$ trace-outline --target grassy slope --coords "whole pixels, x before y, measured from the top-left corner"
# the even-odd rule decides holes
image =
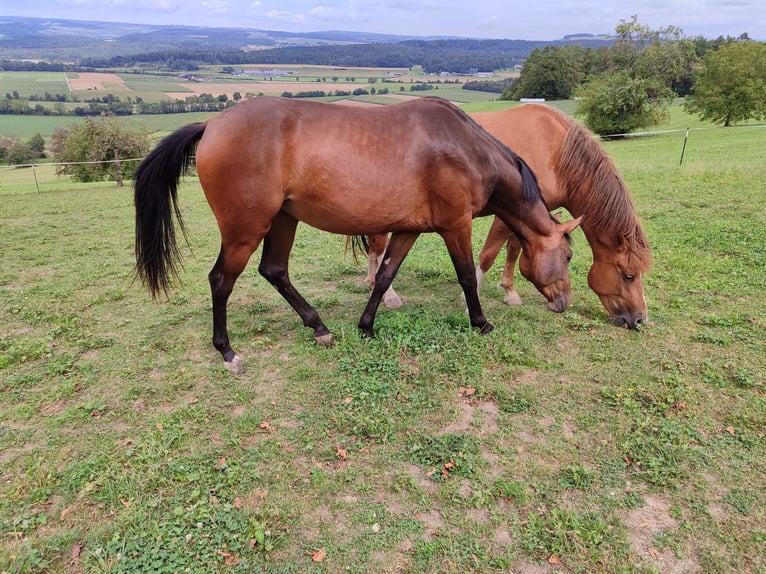
[[[421,237],[396,282],[407,303],[403,310],[379,312],[376,340],[360,340],[355,325],[366,299],[361,266],[343,254],[343,239],[300,227],[292,262],[292,279],[333,330],[338,343],[333,349],[316,349],[308,330],[251,265],[238,282],[229,307],[231,339],[249,365],[244,377],[228,377],[210,343],[210,305],[206,274],[218,250],[215,222],[193,177],[182,188],[182,206],[192,237],[182,283],[165,302],[156,303],[131,279],[133,218],[130,188],[51,181],[38,169],[42,192],[38,194],[26,171],[0,172],[1,303],[0,308],[0,570],[11,572],[171,572],[184,570],[207,572],[463,572],[467,571],[562,572],[759,572],[766,568],[766,456],[764,380],[766,216],[760,206],[764,176],[762,128],[692,131],[683,166],[678,167],[683,132],[606,143],[631,189],[654,250],[655,266],[646,283],[652,323],[638,334],[614,328],[585,280],[591,254],[579,233],[572,267],[574,304],[563,316],[549,313],[529,283],[519,284],[525,306],[506,308],[493,288],[500,269],[488,276],[482,302],[497,330],[484,338],[468,329],[446,251],[437,237]],[[476,222],[477,250],[489,222]],[[679,128],[689,119],[675,116]]]

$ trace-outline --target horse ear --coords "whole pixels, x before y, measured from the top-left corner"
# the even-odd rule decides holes
[[[560,224],[563,229],[564,233],[570,233],[580,225],[582,220],[582,216],[578,217],[578,218],[564,222]]]

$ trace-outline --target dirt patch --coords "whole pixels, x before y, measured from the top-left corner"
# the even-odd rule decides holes
[[[425,528],[424,539],[427,540],[431,540],[435,535],[439,535],[439,530],[444,528],[446,524],[442,515],[438,510],[433,510],[429,511],[424,511],[416,513],[415,517],[422,522]]]
[[[679,559],[672,550],[661,551],[652,544],[654,536],[663,532],[672,530],[677,527],[677,522],[670,514],[670,504],[661,498],[650,495],[644,495],[645,505],[626,513],[621,519],[628,529],[628,538],[634,551],[646,565],[654,567],[664,574],[694,574],[702,571],[701,567],[694,557]]]
[[[117,88],[124,90],[129,90],[128,86],[124,82],[121,77],[116,74],[108,73],[78,73],[76,77],[66,77],[70,91],[97,90],[107,90]]]
[[[458,403],[459,416],[457,420],[451,423],[445,428],[444,433],[451,433],[468,432],[473,430],[479,435],[492,434],[498,431],[498,427],[497,418],[499,414],[499,406],[493,401],[467,400],[463,400]]]

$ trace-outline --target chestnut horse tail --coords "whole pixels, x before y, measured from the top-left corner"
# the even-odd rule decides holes
[[[358,252],[364,252],[366,258],[369,254],[369,241],[367,236],[347,236],[345,251],[347,252],[350,245],[355,263],[358,263]]]
[[[185,228],[177,201],[177,191],[181,177],[191,163],[195,149],[205,130],[205,123],[194,123],[180,129],[165,138],[141,163],[137,169],[134,181],[134,202],[136,214],[135,236],[136,274],[143,283],[147,285],[154,297],[169,290],[172,277],[177,276],[180,264],[181,254],[177,245],[173,217],[173,213],[185,236]]]

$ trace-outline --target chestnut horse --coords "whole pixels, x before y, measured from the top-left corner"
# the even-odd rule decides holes
[[[393,233],[375,278],[375,286],[358,324],[363,334],[372,337],[376,309],[411,246],[422,232],[436,232],[444,239],[466,298],[471,324],[485,334],[494,328],[484,316],[478,298],[471,242],[472,218],[493,213],[518,234],[524,249],[519,269],[557,307],[566,308],[570,298],[568,264],[571,254],[568,235],[580,222],[576,220],[561,225],[551,218],[531,170],[516,154],[492,137],[457,107],[439,98],[425,98],[389,106],[359,109],[354,107],[261,96],[233,106],[207,122],[187,125],[165,138],[141,163],[133,180],[136,217],[136,271],[155,297],[168,289],[179,262],[173,215],[184,230],[177,201],[178,181],[196,152],[196,167],[201,185],[218,224],[221,237],[220,255],[209,274],[213,307],[213,345],[222,355],[226,368],[235,375],[244,368],[229,343],[226,305],[235,282],[255,250],[264,241],[259,270],[297,312],[319,343],[332,344],[332,336],[319,316],[290,283],[288,261],[299,220],[329,232],[354,236]]]
[[[626,186],[612,161],[587,129],[554,108],[543,104],[527,104],[504,111],[470,114],[479,124],[525,159],[536,174],[542,194],[549,208],[566,208],[574,217],[583,217],[582,230],[592,249],[593,261],[588,277],[589,286],[597,294],[617,325],[635,329],[648,319],[642,275],[651,265],[651,256],[645,235]],[[480,254],[477,275],[479,289],[484,274],[490,269],[503,245],[507,242],[507,256],[503,275],[500,285],[505,291],[504,301],[509,304],[521,304],[521,300],[513,286],[515,262],[522,247],[512,231],[500,220],[495,218]],[[386,235],[370,237],[368,281],[371,281],[386,243]],[[401,299],[391,288],[384,296],[385,305],[394,308],[401,305]]]

